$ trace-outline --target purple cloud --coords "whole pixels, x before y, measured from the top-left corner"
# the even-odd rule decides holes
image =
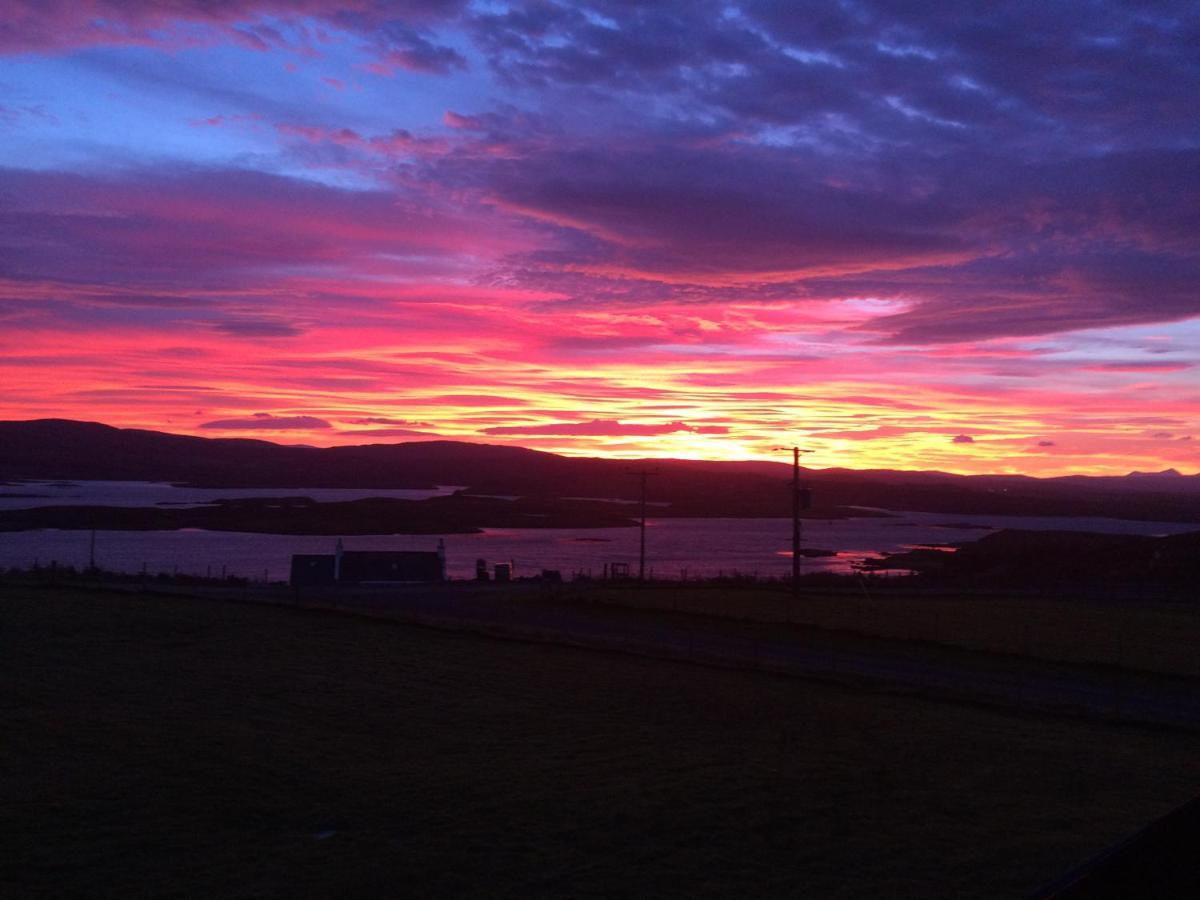
[[[371,429],[356,429],[342,430],[338,432],[340,437],[348,437],[372,439],[399,437],[411,437],[434,438],[441,437],[437,433],[421,430],[401,428],[375,428]]]
[[[267,413],[256,413],[248,417],[215,420],[199,424],[199,428],[211,430],[255,430],[272,431],[326,429],[334,427],[327,420],[311,416],[277,416]]]
[[[53,184],[53,174],[25,175],[31,195],[83,198],[82,210],[19,212],[9,219],[16,234],[48,234],[13,253],[32,267],[42,250],[59,270],[77,267],[99,281],[98,259],[120,258],[138,268],[178,260],[194,260],[208,272],[282,261],[318,264],[363,252],[366,234],[333,234],[332,223],[374,223],[409,212],[422,228],[389,227],[409,258],[452,260],[447,241],[422,241],[461,210],[480,228],[523,228],[541,235],[537,246],[511,252],[485,278],[557,294],[580,306],[640,305],[657,300],[718,303],[740,298],[785,303],[871,295],[905,307],[861,326],[884,343],[929,344],[1177,320],[1200,314],[1196,208],[1200,208],[1200,134],[1187,110],[1200,85],[1192,53],[1198,28],[1180,3],[1165,3],[1153,19],[1115,5],[1089,3],[1086,17],[1051,9],[966,13],[950,22],[922,8],[869,2],[807,18],[772,3],[665,2],[640,6],[601,0],[586,9],[552,1],[471,9],[461,2],[374,3],[363,0],[256,1],[13,5],[1,46],[31,49],[102,42],[155,44],[181,28],[206,28],[269,46],[312,32],[314,21],[359,37],[379,68],[455,72],[467,59],[434,36],[436,28],[458,30],[500,79],[543,93],[550,115],[509,108],[444,112],[450,138],[395,127],[376,132],[328,124],[275,123],[301,164],[362,168],[389,183],[375,192],[350,192],[252,173],[142,172],[136,179],[177,200],[180,216],[128,206],[127,185]],[[252,205],[248,215],[221,219],[180,194],[214,189],[226,207],[270,193],[278,218]],[[553,102],[563,87],[573,91],[569,106]],[[460,218],[460,247],[472,231]]]
[[[303,329],[293,324],[273,319],[261,318],[237,317],[213,323],[213,328],[220,333],[237,337],[291,337],[300,335],[304,333]]]
[[[83,47],[107,45],[181,46],[222,40],[262,53],[278,46],[311,52],[321,36],[304,23],[311,18],[324,25],[368,37],[378,56],[378,66],[442,73],[464,66],[461,55],[451,48],[436,44],[423,29],[433,23],[454,19],[465,5],[464,0],[389,0],[384,4],[371,0],[183,0],[90,0],[87,4],[70,0],[0,0],[0,53],[66,51]],[[294,27],[283,32],[271,22],[285,21]]]
[[[832,164],[803,153],[761,149],[659,150],[652,155],[638,150],[606,152],[603,163],[591,150],[534,152],[495,169],[490,188],[503,208],[557,229],[564,246],[514,258],[507,276],[530,287],[566,291],[585,305],[636,304],[654,296],[698,302],[726,302],[732,297],[788,301],[870,295],[903,301],[907,311],[875,319],[863,327],[897,343],[934,343],[1174,320],[1200,315],[1200,299],[1192,287],[1200,277],[1200,253],[1191,231],[1200,199],[1200,155],[1193,152],[1147,153],[1116,159],[1048,165],[992,161],[982,169],[963,160],[943,162],[944,171],[920,175],[928,185],[920,197],[905,197],[899,185],[828,185]],[[432,164],[434,178],[460,180],[454,160]],[[477,180],[489,167],[474,162],[469,178]]]
[[[0,189],[7,201],[0,213],[0,275],[26,279],[48,278],[76,282],[170,285],[197,293],[220,286],[251,288],[264,281],[277,282],[284,267],[370,267],[377,258],[417,257],[433,261],[452,256],[469,240],[482,250],[469,208],[450,206],[410,192],[340,189],[303,180],[250,171],[163,166],[104,175],[0,169]],[[180,304],[193,302],[162,289],[151,295],[153,301]],[[492,234],[503,243],[511,229],[498,222]],[[110,293],[127,299],[133,296],[128,288],[118,288]],[[411,260],[402,267],[410,275],[418,270]]]

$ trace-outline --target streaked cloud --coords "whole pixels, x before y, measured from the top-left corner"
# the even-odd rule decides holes
[[[633,423],[594,419],[586,422],[562,422],[533,425],[499,426],[482,429],[482,433],[490,435],[540,435],[573,436],[652,436],[678,433],[705,434],[727,434],[729,429],[723,426],[690,425],[680,421],[657,423]]]
[[[277,431],[327,429],[332,427],[331,423],[314,416],[278,416],[267,413],[256,413],[247,417],[223,419],[201,423],[198,427],[202,429],[219,430],[236,430]]]

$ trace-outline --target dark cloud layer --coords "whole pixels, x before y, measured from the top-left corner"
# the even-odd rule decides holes
[[[161,167],[102,175],[0,169],[0,189],[7,201],[0,210],[0,240],[10,252],[0,257],[0,274],[28,277],[50,276],[106,280],[117,274],[131,281],[178,277],[213,282],[286,263],[342,264],[382,252],[434,253],[454,249],[465,232],[464,216],[459,210],[433,209],[421,198],[380,191],[346,190],[261,172],[181,166]]]
[[[486,73],[513,89],[519,105],[446,112],[442,135],[419,135],[398,126],[372,134],[335,124],[272,122],[296,163],[369,173],[379,187],[365,192],[247,171],[158,170],[106,175],[0,172],[8,204],[0,219],[3,275],[112,283],[114,262],[137,283],[244,283],[249,273],[294,266],[360,267],[380,258],[450,266],[469,251],[479,281],[553,295],[549,301],[586,310],[667,302],[718,303],[750,299],[780,304],[859,298],[888,301],[887,312],[860,326],[881,343],[933,344],[1179,320],[1200,315],[1200,116],[1200,16],[1183,0],[980,5],[948,13],[941,5],[866,1],[805,7],[779,0],[672,0],[467,4],[458,0],[254,0],[66,3],[0,0],[0,53],[57,52],[98,45],[176,46],[204,41],[320,54],[322,29],[353,37],[377,75],[406,70],[437,78]],[[252,315],[214,325],[228,335],[285,337],[301,329],[284,318]],[[479,235],[518,232],[529,239],[479,251]]]

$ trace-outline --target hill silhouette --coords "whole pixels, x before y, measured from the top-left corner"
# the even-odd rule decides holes
[[[634,501],[640,488],[632,469],[650,467],[649,494],[656,516],[790,516],[789,464],[764,461],[625,460],[563,456],[517,447],[447,441],[426,441],[327,448],[288,446],[252,439],[211,439],[58,419],[0,422],[0,480],[153,480],[209,487],[269,487],[294,492],[308,488],[423,488],[456,484],[469,494],[541,498],[587,498]],[[1008,475],[966,476],[934,471],[805,469],[802,476],[814,495],[814,516],[845,513],[838,508],[857,506],[934,512],[1019,515],[1101,516],[1143,520],[1200,521],[1200,476],[1169,472],[1112,477],[1075,476],[1045,479]]]
[[[1160,537],[1063,531],[1003,530],[961,545],[951,553],[927,547],[886,556],[874,565],[879,568],[908,568],[944,579],[987,579],[992,584],[1117,584],[1150,583],[1195,584],[1200,578],[1200,531]]]

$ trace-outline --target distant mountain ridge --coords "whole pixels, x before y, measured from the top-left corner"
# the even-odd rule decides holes
[[[447,441],[431,441],[324,448],[282,445],[255,439],[203,438],[60,419],[0,422],[0,480],[141,480],[179,482],[212,487],[272,487],[294,492],[306,488],[416,488],[461,484],[471,494],[637,499],[639,487],[633,469],[650,468],[649,497],[671,506],[654,510],[656,515],[747,516],[790,515],[789,464],[764,461],[627,460],[571,457],[517,447]],[[818,508],[861,506],[936,512],[1023,515],[1088,515],[1170,521],[1200,521],[1200,475],[1183,475],[1173,470],[1122,476],[1038,478],[1013,475],[959,475],[933,471],[805,469],[803,475]]]

